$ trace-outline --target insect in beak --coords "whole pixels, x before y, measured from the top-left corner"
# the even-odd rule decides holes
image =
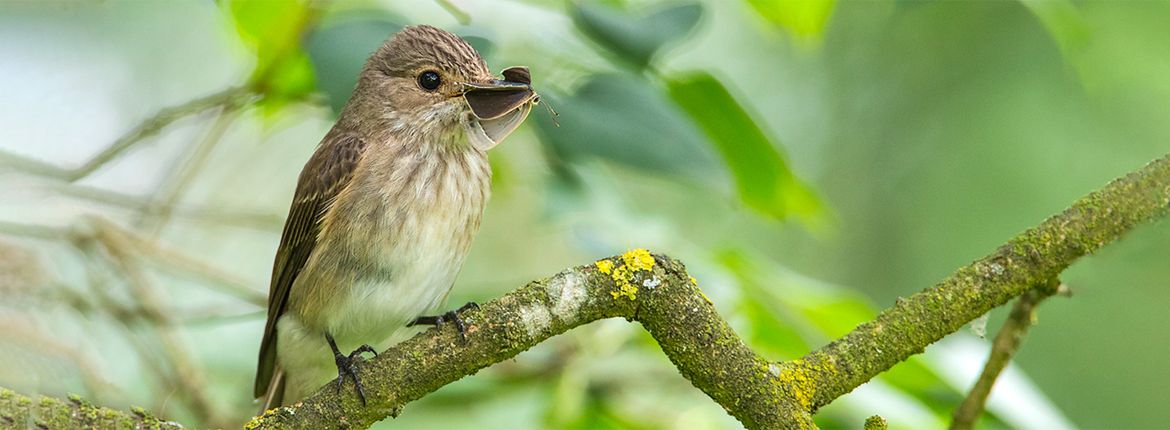
[[[527,116],[533,104],[539,103],[539,97],[532,88],[530,71],[525,67],[511,67],[503,71],[504,80],[493,80],[486,83],[463,83],[463,96],[489,139],[496,143],[500,142],[519,126]]]

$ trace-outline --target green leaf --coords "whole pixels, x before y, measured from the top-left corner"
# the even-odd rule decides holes
[[[823,207],[813,191],[795,177],[782,154],[777,149],[778,145],[768,138],[747,112],[718,80],[703,71],[685,76],[666,80],[670,95],[674,100],[706,134],[723,158],[734,177],[740,197],[748,206],[768,216],[779,218],[796,215],[805,221],[816,221],[823,213]]]
[[[1079,57],[1088,44],[1090,37],[1090,31],[1089,27],[1072,2],[1068,0],[1020,0],[1020,2],[1034,14],[1052,37],[1056,41],[1065,60],[1075,65],[1079,62]]]
[[[794,36],[809,39],[818,39],[822,36],[835,5],[835,0],[785,0],[781,1],[769,0],[747,0],[748,4],[762,17],[773,24],[784,29]]]
[[[851,289],[800,275],[749,251],[734,248],[716,251],[714,260],[733,275],[743,293],[738,310],[746,316],[750,324],[745,334],[756,347],[770,359],[779,358],[798,357],[819,346],[852,330],[860,323],[874,319],[878,312],[863,295]],[[949,409],[959,400],[959,395],[944,382],[935,371],[925,364],[921,356],[914,356],[879,376],[886,383],[932,410]]]
[[[789,321],[784,320],[772,309],[764,305],[760,298],[745,294],[738,304],[738,311],[747,318],[749,324],[745,336],[750,344],[757,348],[761,355],[771,360],[797,358],[804,354],[812,347],[802,335]]]
[[[571,95],[559,96],[549,93],[542,94],[542,99],[560,113],[555,126],[551,117],[540,111],[532,113],[542,139],[560,159],[570,162],[578,161],[585,156],[596,156],[642,170],[679,177],[688,177],[706,183],[718,174],[717,160],[703,140],[703,136],[671,102],[649,82],[639,76],[630,74],[602,74],[592,76]]]
[[[702,6],[696,3],[691,3],[667,6],[651,11],[643,16],[633,16],[613,8],[593,3],[570,3],[570,14],[574,24],[588,36],[623,59],[642,69],[648,65],[654,54],[668,43],[682,38],[690,32],[698,22],[703,12]]]
[[[261,105],[266,113],[274,112],[287,103],[301,100],[315,90],[315,80],[311,63],[300,46],[302,35],[310,28],[317,11],[304,2],[296,1],[268,2],[236,0],[224,3],[243,42],[256,53],[256,65],[249,80],[251,86],[264,95]]]
[[[274,114],[286,104],[301,101],[316,90],[314,70],[308,56],[304,52],[298,51],[286,56],[272,66],[259,87],[263,89],[264,99],[259,103],[266,114]]]
[[[331,19],[312,33],[305,45],[316,73],[316,85],[325,94],[334,113],[338,114],[351,95],[356,85],[358,76],[368,57],[382,44],[385,39],[403,27],[402,21],[398,17],[371,11],[371,12],[335,20]]]
[[[324,93],[334,114],[338,114],[351,95],[356,85],[358,76],[367,59],[388,38],[402,29],[409,20],[396,14],[377,9],[357,9],[329,15],[309,36],[305,44],[316,77],[315,81],[318,89]],[[492,41],[483,37],[460,35],[486,59],[495,47]]]

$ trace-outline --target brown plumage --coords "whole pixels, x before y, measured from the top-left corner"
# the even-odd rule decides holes
[[[344,353],[366,343],[385,348],[404,334],[407,323],[442,306],[477,231],[490,190],[490,167],[485,153],[519,125],[535,101],[525,69],[509,69],[508,77],[523,75],[524,82],[498,81],[475,50],[456,36],[431,26],[408,27],[383,44],[367,61],[350,100],[301,173],[276,256],[270,286],[268,317],[260,350],[254,394],[263,397],[265,409],[297,401],[338,374],[325,336],[331,335]]]

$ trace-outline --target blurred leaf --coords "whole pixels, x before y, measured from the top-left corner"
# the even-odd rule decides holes
[[[311,14],[309,9],[304,3],[297,1],[275,2],[243,1],[236,0],[226,3],[241,39],[256,52],[257,62],[253,77],[266,75],[272,67],[281,62],[283,58],[298,50],[298,46],[301,33],[306,26]]]
[[[483,37],[456,33],[470,45],[486,60],[489,65],[496,64],[492,61],[495,48],[495,44],[490,39]],[[502,69],[495,70],[492,71],[498,74]],[[507,67],[504,65],[495,65],[498,67]]]
[[[835,5],[835,0],[785,0],[781,1],[769,0],[747,0],[748,4],[761,16],[773,24],[784,29],[794,36],[806,38],[819,38],[824,32]]]
[[[263,83],[259,85],[265,97],[258,103],[266,115],[270,116],[289,103],[297,102],[302,100],[315,91],[315,75],[308,56],[299,49],[283,58],[271,68]]]
[[[823,212],[823,207],[811,189],[799,181],[790,170],[785,159],[744,108],[738,104],[725,87],[712,76],[704,72],[698,72],[679,78],[668,79],[667,83],[671,97],[689,114],[692,120],[702,128],[723,157],[734,177],[741,199],[749,206],[771,217],[782,218],[794,214],[800,216],[805,221],[815,221]]]
[[[764,353],[778,354],[767,359],[787,359],[803,356],[811,350],[854,329],[857,324],[874,319],[878,312],[865,296],[854,290],[799,275],[748,251],[733,248],[721,250],[715,254],[715,260],[733,274],[743,294],[739,308],[748,318],[750,325],[747,333],[751,346]],[[961,394],[955,391],[926,364],[922,356],[914,356],[880,375],[881,379],[904,394],[906,398],[913,399],[932,411],[949,412],[961,399]]]
[[[702,5],[695,3],[670,5],[650,12],[640,17],[630,15],[613,8],[593,3],[575,3],[570,3],[570,14],[575,25],[591,38],[620,57],[630,62],[639,68],[644,68],[659,49],[669,42],[680,39],[690,32],[698,22],[703,12]]]
[[[745,294],[739,304],[739,311],[749,320],[749,330],[744,334],[749,344],[756,348],[760,355],[770,360],[781,360],[799,357],[808,352],[811,346],[792,325],[780,318],[774,310],[764,305],[759,298]]]
[[[1079,61],[1079,57],[1089,43],[1090,31],[1089,27],[1072,2],[1068,0],[1020,0],[1020,2],[1034,14],[1056,42],[1065,60],[1076,65]]]
[[[333,114],[338,114],[353,92],[360,72],[369,56],[386,40],[404,27],[407,20],[401,16],[381,10],[358,9],[332,15],[312,32],[305,44],[312,66],[316,73],[316,86],[326,95]],[[491,41],[482,37],[460,35],[486,59],[495,47]]]
[[[939,412],[949,412],[962,401],[963,394],[954,390],[932,369],[924,362],[924,358],[920,356],[913,356],[877,376],[890,385],[918,398],[926,407]]]
[[[315,30],[310,36],[306,44],[306,48],[316,73],[316,84],[320,90],[324,92],[334,113],[337,114],[348,100],[356,85],[358,75],[368,57],[382,44],[385,39],[403,27],[401,18],[382,13],[378,16],[372,11],[356,16],[330,20]]]
[[[307,3],[299,1],[265,2],[261,1],[237,1],[225,3],[241,38],[256,54],[256,66],[249,80],[250,85],[265,96],[261,104],[264,112],[272,113],[287,103],[301,100],[315,90],[315,82],[312,65],[300,46],[302,35],[311,26],[318,12]]]
[[[744,250],[732,248],[715,252],[715,261],[733,275],[743,293],[739,307],[749,319],[750,325],[749,334],[753,345],[773,354],[769,359],[787,359],[799,357],[805,354],[814,346],[830,338],[819,326],[819,322],[808,317],[805,313],[808,302],[817,303],[820,298],[828,297],[845,300],[853,300],[864,305],[863,298],[830,288],[820,288],[813,294],[794,296],[790,295],[815,288],[815,286],[790,281],[776,273],[763,272],[770,263]],[[782,295],[775,292],[782,289],[787,293]]]
[[[579,361],[568,359],[564,369],[559,374],[550,376],[551,390],[547,397],[550,403],[545,412],[545,424],[551,428],[569,428],[573,424],[583,421],[585,417],[586,401],[588,382],[586,378],[585,370]]]
[[[561,97],[542,93],[542,97],[559,111],[559,127],[553,124],[552,117],[541,112],[533,112],[542,138],[562,161],[573,162],[584,156],[597,156],[640,169],[709,181],[716,171],[715,159],[703,141],[699,131],[661,94],[647,81],[633,75],[606,74],[593,76],[572,95]]]
[[[813,323],[823,333],[831,338],[842,336],[856,327],[859,322],[866,321],[874,317],[876,313],[871,305],[859,297],[851,296],[844,296],[840,297],[824,297],[814,303],[806,303],[801,312],[805,318]]]

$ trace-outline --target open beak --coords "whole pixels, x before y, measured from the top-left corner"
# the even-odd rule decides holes
[[[503,71],[504,80],[494,80],[485,84],[464,84],[464,97],[488,138],[497,145],[520,125],[530,112],[532,107],[539,99],[531,86],[531,78],[527,67],[512,67]]]

